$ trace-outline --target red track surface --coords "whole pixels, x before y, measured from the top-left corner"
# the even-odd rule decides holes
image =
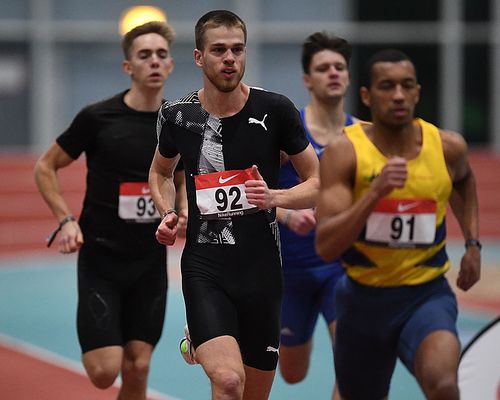
[[[87,377],[74,371],[44,360],[35,358],[25,353],[0,344],[0,386],[1,390],[0,397],[6,400],[109,400],[116,399],[118,392],[117,387],[112,387],[104,391],[94,388]]]

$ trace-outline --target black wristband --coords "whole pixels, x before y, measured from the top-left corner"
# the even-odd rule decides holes
[[[472,246],[475,246],[479,248],[480,251],[482,249],[482,245],[479,240],[475,239],[467,239],[465,242],[465,248],[467,249]]]
[[[47,239],[47,247],[50,247],[54,240],[57,235],[65,224],[71,221],[76,221],[76,219],[73,215],[69,215],[60,221],[59,226],[51,233]]]

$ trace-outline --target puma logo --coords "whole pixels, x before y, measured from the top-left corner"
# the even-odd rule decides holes
[[[267,346],[267,347],[266,351],[269,352],[275,352],[279,354],[279,349],[276,348],[271,346]]]
[[[268,114],[265,114],[261,122],[260,120],[259,120],[255,118],[251,117],[248,119],[248,123],[251,124],[258,124],[262,126],[265,130],[266,132],[267,130],[267,128],[264,122]]]

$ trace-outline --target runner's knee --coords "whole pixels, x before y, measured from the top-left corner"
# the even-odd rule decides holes
[[[284,368],[280,367],[281,376],[282,376],[285,381],[289,384],[295,384],[300,382],[303,381],[307,373],[307,369],[305,371],[293,368],[289,369],[290,368]]]
[[[244,380],[245,382],[244,374],[234,370],[226,369],[220,369],[213,374],[211,374],[210,378],[214,386],[222,393],[230,398],[239,398],[242,396],[244,387]]]
[[[123,377],[124,379],[128,378],[136,380],[146,381],[148,376],[149,370],[149,360],[142,358],[138,358],[133,360],[124,360],[122,371]]]
[[[90,367],[86,366],[87,373],[89,378],[95,387],[101,389],[105,389],[109,388],[113,384],[117,377],[119,373],[120,369],[118,368],[104,368],[99,365],[95,365]]]
[[[456,380],[452,379],[441,379],[436,382],[431,386],[424,388],[424,391],[427,399],[432,400],[459,400],[459,389]]]

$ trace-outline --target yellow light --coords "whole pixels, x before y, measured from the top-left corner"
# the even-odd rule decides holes
[[[165,12],[158,8],[153,6],[135,6],[127,9],[123,12],[120,18],[119,27],[119,31],[122,36],[134,28],[147,22],[154,21],[167,21],[167,16]]]

